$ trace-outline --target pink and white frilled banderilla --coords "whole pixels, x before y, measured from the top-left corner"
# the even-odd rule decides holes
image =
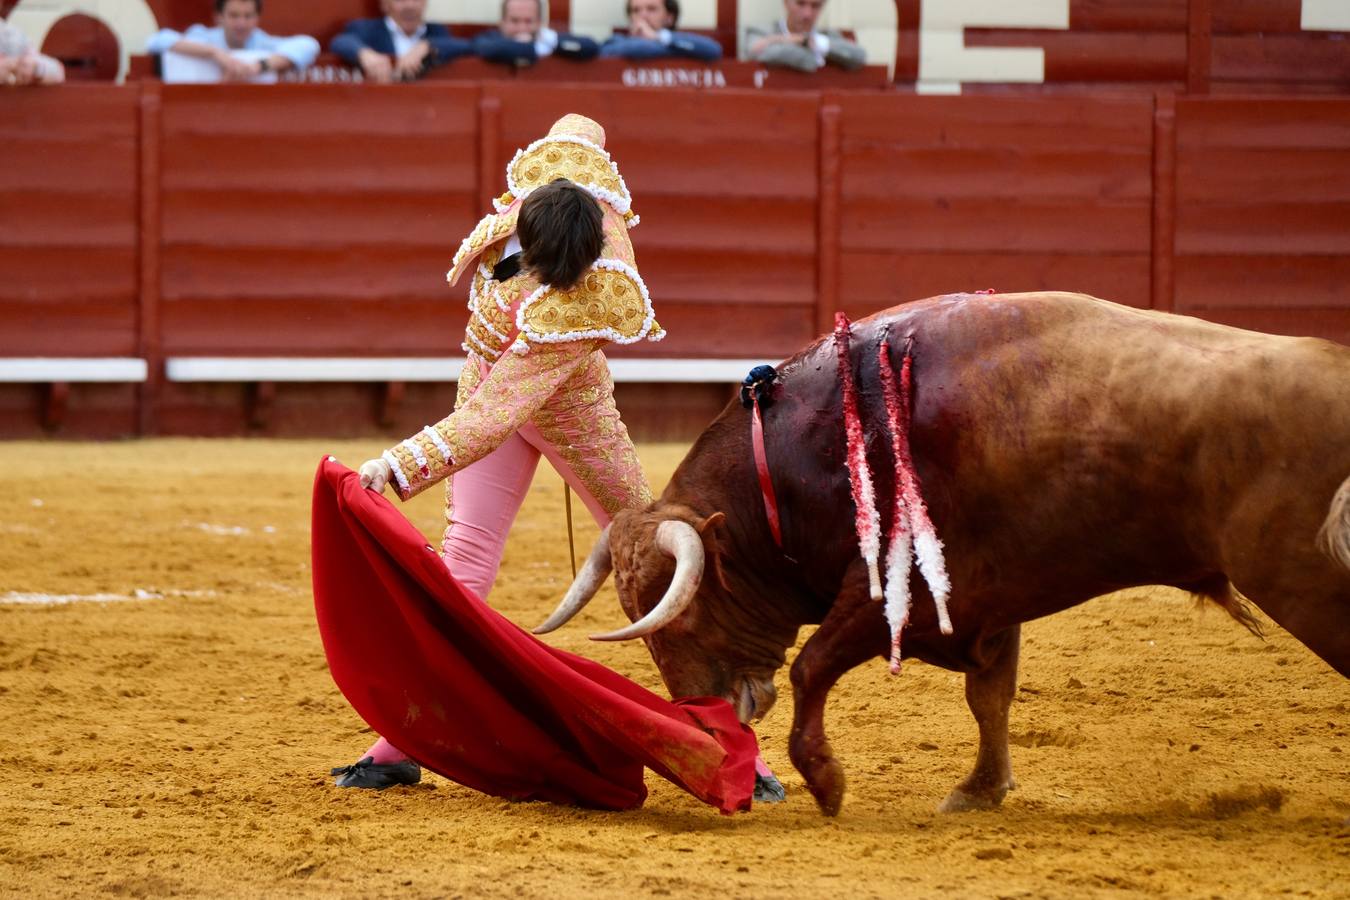
[[[950,584],[939,539],[922,497],[909,443],[912,388],[912,354],[906,345],[899,387],[890,361],[888,341],[882,340],[879,350],[879,369],[886,405],[896,471],[893,520],[886,560],[885,613],[892,637],[890,666],[892,673],[899,674],[901,655],[901,633],[908,621],[911,603],[909,580],[912,553],[933,597],[941,632],[950,635],[953,631],[947,608]]]
[[[843,400],[848,465],[860,551],[868,567],[871,598],[885,601],[885,615],[892,637],[890,664],[892,674],[900,671],[901,633],[908,622],[911,603],[909,584],[911,559],[915,559],[933,597],[942,634],[953,633],[947,607],[950,585],[941,544],[923,501],[909,443],[912,354],[906,347],[899,387],[889,358],[889,344],[883,339],[879,352],[879,371],[885,399],[896,471],[893,521],[886,558],[886,586],[883,594],[878,566],[881,527],[872,477],[866,458],[865,438],[849,354],[851,326],[845,313],[836,312],[835,338]]]
[[[837,312],[835,318],[835,340],[843,399],[843,414],[845,425],[847,448],[847,463],[856,515],[856,527],[860,549],[868,568],[871,599],[880,600],[883,596],[878,566],[880,546],[880,522],[870,470],[867,464],[864,430],[861,420],[850,358],[850,323],[844,312]]]

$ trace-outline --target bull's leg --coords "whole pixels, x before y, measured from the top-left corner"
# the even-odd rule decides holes
[[[1350,630],[1343,625],[1350,617],[1350,580],[1333,573],[1320,580],[1314,576],[1321,573],[1311,565],[1301,571],[1309,574],[1292,587],[1284,585],[1268,585],[1258,581],[1253,589],[1243,585],[1243,589],[1251,591],[1247,596],[1277,623],[1343,676],[1350,677]],[[1222,590],[1209,592],[1212,597],[1217,597],[1221,605],[1231,609],[1224,598],[1231,597],[1231,586],[1225,585]]]
[[[939,807],[940,813],[996,808],[1009,790],[1015,787],[1011,769],[1008,732],[1009,710],[1015,693],[1020,641],[1020,624],[985,638],[977,650],[978,657],[986,661],[984,666],[966,674],[965,693],[968,705],[978,725],[979,747],[973,771],[957,785]]]
[[[1344,628],[1344,623],[1350,620],[1350,588],[1338,591],[1307,592],[1298,598],[1305,606],[1301,609],[1295,609],[1290,602],[1264,602],[1258,604],[1268,615],[1324,661],[1343,676],[1350,678],[1350,629]]]
[[[886,654],[889,649],[889,634],[882,612],[882,604],[871,600],[868,593],[868,580],[865,566],[860,561],[851,567],[835,602],[818,629],[805,644],[792,666],[791,677],[794,693],[794,719],[789,746],[791,761],[804,777],[808,787],[824,814],[836,815],[841,807],[845,781],[842,768],[834,756],[823,727],[823,713],[828,692],[845,672],[872,657]]]

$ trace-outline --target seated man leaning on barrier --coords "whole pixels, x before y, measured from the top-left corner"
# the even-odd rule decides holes
[[[61,83],[65,80],[64,68],[58,60],[38,52],[19,29],[4,20],[0,20],[0,86],[22,86]]]
[[[746,59],[768,65],[785,67],[812,73],[824,65],[829,64],[852,70],[861,67],[865,60],[864,51],[858,44],[845,38],[841,32],[834,30],[822,32],[816,26],[826,0],[784,0],[785,17],[766,27],[748,26],[743,46]]]
[[[300,71],[312,65],[320,50],[318,42],[307,34],[284,37],[270,35],[258,27],[263,5],[262,0],[215,0],[216,28],[193,24],[184,34],[171,29],[163,29],[148,39],[147,52],[161,56],[164,81],[272,81],[278,73],[293,70]]]
[[[626,10],[629,20],[627,35],[614,34],[601,45],[600,56],[639,60],[666,57],[687,57],[705,61],[721,59],[722,47],[714,38],[675,30],[680,11],[678,0],[627,0]]]
[[[446,24],[426,22],[427,0],[380,0],[384,18],[352,20],[331,43],[330,50],[351,65],[359,66],[367,79],[379,83],[416,80],[436,66],[473,51],[469,40],[452,36]]]
[[[555,31],[543,23],[543,0],[503,0],[501,8],[501,21],[497,28],[482,32],[473,38],[474,53],[489,61],[518,66],[533,65],[540,58],[554,56],[576,60],[587,60],[596,56],[599,50],[597,42],[588,37]]]

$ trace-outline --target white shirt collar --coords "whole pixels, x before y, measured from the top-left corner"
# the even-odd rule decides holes
[[[427,30],[425,22],[410,36],[404,33],[401,27],[391,17],[386,16],[384,20],[393,42],[396,57],[403,57],[414,45],[425,37]]]

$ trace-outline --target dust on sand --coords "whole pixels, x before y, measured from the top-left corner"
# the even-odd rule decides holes
[[[353,761],[372,738],[329,679],[312,615],[308,562],[309,485],[320,454],[331,452],[353,465],[378,450],[378,442],[156,440],[113,444],[13,443],[0,445],[0,470],[12,473],[0,498],[0,893],[17,895],[410,896],[973,896],[1346,896],[1350,889],[1350,684],[1274,625],[1264,644],[1219,612],[1202,613],[1176,591],[1135,589],[1027,626],[1013,727],[1016,789],[997,812],[938,816],[933,808],[973,762],[976,729],[964,705],[961,676],[909,661],[897,679],[880,659],[849,674],[831,696],[826,723],[850,780],[841,817],[821,818],[785,755],[791,714],[786,673],[778,679],[784,700],[758,729],[766,758],[784,776],[789,802],[723,818],[653,775],[645,809],[614,813],[497,800],[429,775],[419,787],[375,793],[334,789],[326,769]],[[560,481],[541,473],[513,534],[493,604],[522,626],[540,622],[569,581]],[[548,639],[661,689],[643,644],[593,645],[584,636],[623,621],[608,586],[576,623]],[[440,492],[431,490],[404,509],[428,536],[440,532]],[[641,447],[654,484],[665,483],[683,447]],[[63,595],[72,602],[40,605],[32,594]],[[584,555],[595,532],[586,522],[577,552]],[[76,595],[130,597],[123,602],[80,601]]]

